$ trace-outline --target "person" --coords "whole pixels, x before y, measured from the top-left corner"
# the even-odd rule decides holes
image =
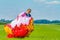
[[[18,15],[16,19],[11,22],[11,26],[14,28],[17,24],[18,28],[21,24],[25,24],[28,25],[29,24],[29,20],[32,18],[30,12],[31,14],[31,9],[30,8],[25,11],[27,12],[23,12]]]

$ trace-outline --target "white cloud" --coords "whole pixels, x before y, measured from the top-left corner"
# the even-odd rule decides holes
[[[46,4],[60,4],[60,1],[52,1],[50,2],[46,2]]]
[[[47,4],[60,4],[60,1],[55,0],[53,1],[49,1],[49,2],[46,0],[34,0],[35,2]]]

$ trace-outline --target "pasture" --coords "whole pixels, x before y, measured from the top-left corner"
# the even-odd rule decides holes
[[[0,40],[60,40],[60,25],[52,24],[35,24],[34,26],[34,30],[29,37],[21,38],[7,38],[7,35],[4,30],[4,25],[0,25]]]

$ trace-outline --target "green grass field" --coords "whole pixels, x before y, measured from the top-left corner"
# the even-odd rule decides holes
[[[7,39],[6,34],[4,30],[4,25],[0,25],[0,40],[60,40],[60,25],[50,24],[42,24],[38,25],[40,24],[36,24],[34,25],[35,29],[34,30],[29,37],[21,38],[8,38]]]

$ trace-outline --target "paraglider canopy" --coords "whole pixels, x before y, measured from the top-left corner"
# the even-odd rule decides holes
[[[31,9],[27,9],[27,11],[25,12],[20,13],[15,20],[12,21],[9,25],[7,25],[4,27],[5,31],[7,31],[8,34],[8,37],[24,37],[28,34],[33,30],[33,18],[31,17],[31,14],[30,14],[31,13]],[[10,25],[10,26],[9,26]],[[8,30],[8,31],[7,30]]]

